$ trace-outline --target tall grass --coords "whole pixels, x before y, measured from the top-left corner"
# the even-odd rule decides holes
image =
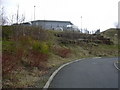
[[[71,50],[68,48],[60,47],[54,46],[52,50],[54,51],[52,52],[59,56],[63,58],[67,58],[71,53]]]
[[[19,64],[27,65],[31,67],[46,68],[47,66],[45,64],[47,61],[49,55],[50,49],[50,45],[46,42],[49,40],[49,36],[47,35],[46,31],[42,30],[41,28],[35,27],[19,26],[4,26],[3,29],[3,47],[3,56],[2,60],[3,68],[3,73],[4,75],[8,74],[16,69],[21,65]]]

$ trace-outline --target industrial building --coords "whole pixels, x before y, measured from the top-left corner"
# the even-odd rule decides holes
[[[61,31],[66,30],[74,30],[79,31],[78,27],[74,25],[74,24],[69,21],[61,21],[47,20],[34,20],[36,21],[25,22],[27,23],[22,23],[22,25],[28,25],[33,26],[42,27],[43,29],[50,30],[63,30]]]

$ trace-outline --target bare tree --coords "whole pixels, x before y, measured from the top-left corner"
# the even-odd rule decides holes
[[[19,5],[18,5],[16,18],[16,23],[18,24],[19,23],[23,23],[25,20],[25,15],[23,13],[20,17],[19,12]]]
[[[23,13],[21,17],[19,17],[19,23],[23,23],[25,20],[25,15]]]
[[[1,25],[5,25],[7,22],[7,17],[5,16],[4,7],[1,7],[0,11],[1,13],[0,12],[1,20]]]
[[[25,20],[25,15],[23,14],[19,15],[19,4],[18,6],[17,13],[15,14],[10,15],[8,16],[9,15],[6,16],[4,9],[4,7],[1,7],[0,10],[1,24],[0,25],[8,25],[9,24],[10,25],[14,23],[18,24],[19,23],[23,23]]]
[[[16,18],[16,22],[18,25],[19,13],[19,4],[18,6]]]

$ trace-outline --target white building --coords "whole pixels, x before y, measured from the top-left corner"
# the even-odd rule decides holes
[[[35,26],[42,27],[43,29],[50,30],[63,30],[61,31],[66,30],[78,30],[77,26],[73,25],[74,24],[69,21],[60,21],[46,20],[36,20],[34,21],[28,22],[21,24],[24,25],[28,25],[32,26],[30,25]]]

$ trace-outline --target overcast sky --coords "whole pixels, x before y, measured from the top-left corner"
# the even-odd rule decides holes
[[[106,30],[106,29],[115,27],[115,23],[119,22],[118,21],[118,3],[120,0],[0,0],[0,7],[4,7],[4,11],[6,16],[11,19],[12,19],[12,15],[14,15],[14,19],[17,12],[17,7],[19,4],[19,16],[23,16],[21,15],[24,14],[26,20],[24,21],[29,21],[34,20],[34,6],[36,6],[35,9],[35,15],[36,15],[35,19],[38,20],[57,20],[66,21],[70,21],[74,24],[81,28],[81,23],[82,21],[82,28],[86,28],[89,30],[95,30],[100,28],[102,30],[100,31]],[[82,16],[82,20],[81,21],[81,16]]]

